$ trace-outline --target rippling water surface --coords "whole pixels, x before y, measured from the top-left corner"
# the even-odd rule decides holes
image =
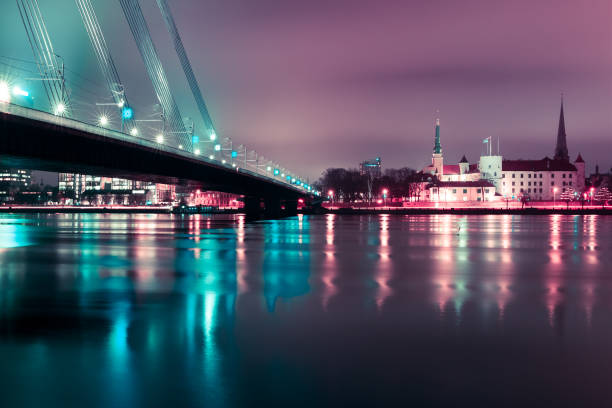
[[[248,222],[241,216],[101,215],[4,215],[0,215],[0,400],[3,407],[42,406],[114,407],[119,406],[485,406],[612,406],[612,216],[449,216],[303,216],[280,220]]]

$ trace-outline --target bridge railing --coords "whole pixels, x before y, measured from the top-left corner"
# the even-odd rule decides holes
[[[199,155],[171,146],[161,143],[157,143],[153,141],[137,135],[136,136],[100,126],[97,126],[74,119],[56,115],[42,111],[24,107],[10,103],[2,102],[0,105],[0,112],[29,119],[64,127],[74,129],[104,137],[136,144],[145,147],[163,151],[206,163],[218,167],[224,168],[252,176],[263,178],[270,182],[291,188],[297,191],[306,193],[314,190],[310,187],[302,185],[297,185],[292,181],[287,179],[285,173],[274,174],[276,169],[270,169],[271,166],[260,167],[255,164],[246,163],[246,166],[240,166],[231,160],[224,163],[204,155]]]

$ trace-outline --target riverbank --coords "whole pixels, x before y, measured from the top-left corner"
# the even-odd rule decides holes
[[[170,206],[0,206],[0,213],[84,213],[137,214],[169,214],[177,211],[174,207]],[[240,212],[236,209],[214,209],[208,208],[200,210],[195,210],[191,208],[181,212],[187,214],[230,214]]]
[[[592,214],[601,215],[612,215],[612,207],[603,208],[599,207],[571,208],[535,208],[531,207],[523,208],[487,208],[471,207],[449,208],[398,207],[371,207],[369,208],[324,208],[322,213],[352,215],[369,214],[387,214],[410,215],[449,214],[474,215],[501,214],[524,215],[546,215],[553,214],[576,215],[588,215]]]

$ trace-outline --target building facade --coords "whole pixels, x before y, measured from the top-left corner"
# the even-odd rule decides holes
[[[360,163],[360,167],[359,167],[361,175],[368,175],[372,179],[378,178],[382,176],[382,163],[380,157],[376,157],[375,159],[370,160],[366,160]]]
[[[450,182],[475,183],[485,181],[494,187],[497,198],[511,199],[554,200],[562,195],[578,198],[586,191],[585,163],[580,153],[572,163],[569,156],[565,126],[563,101],[562,99],[559,119],[559,123],[553,159],[547,157],[537,160],[516,160],[504,159],[498,152],[496,156],[492,153],[490,137],[484,140],[487,145],[487,152],[480,156],[478,163],[470,164],[464,155],[458,164],[444,164],[440,139],[440,121],[436,118],[434,150],[431,164],[422,169],[423,174],[430,175],[432,182],[424,188],[424,199],[435,197],[449,197],[450,201],[479,199],[483,200],[494,199],[484,195],[476,195],[478,185],[474,184],[474,194],[468,185],[456,188],[445,184]],[[429,190],[437,189],[435,195]],[[467,193],[462,192],[467,188]],[[463,193],[459,196],[458,191]]]

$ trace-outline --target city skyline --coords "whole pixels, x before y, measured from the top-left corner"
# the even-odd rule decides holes
[[[387,166],[420,168],[431,147],[432,123],[439,108],[443,126],[442,137],[446,157],[477,157],[483,137],[501,138],[501,154],[512,159],[552,156],[558,118],[559,94],[564,91],[569,153],[573,158],[580,152],[587,163],[587,172],[612,167],[604,146],[612,136],[612,29],[607,23],[612,15],[608,1],[594,1],[587,9],[574,2],[468,2],[461,5],[443,1],[426,3],[387,1],[384,8],[367,1],[313,2],[299,5],[267,0],[254,7],[242,2],[205,3],[173,2],[173,11],[218,132],[291,166],[314,180],[328,167],[357,167],[362,160],[380,155]],[[144,111],[157,102],[131,35],[117,5],[95,5],[122,78],[137,110]],[[69,69],[83,73],[85,78],[103,82],[77,11],[72,7],[56,7],[40,2],[57,52],[61,52]],[[141,3],[183,114],[200,121],[155,2]],[[2,54],[31,60],[31,51],[18,45],[27,42],[17,10],[13,7],[0,18],[4,26],[11,28],[12,37],[0,40]],[[75,93],[84,84],[73,83]]]

